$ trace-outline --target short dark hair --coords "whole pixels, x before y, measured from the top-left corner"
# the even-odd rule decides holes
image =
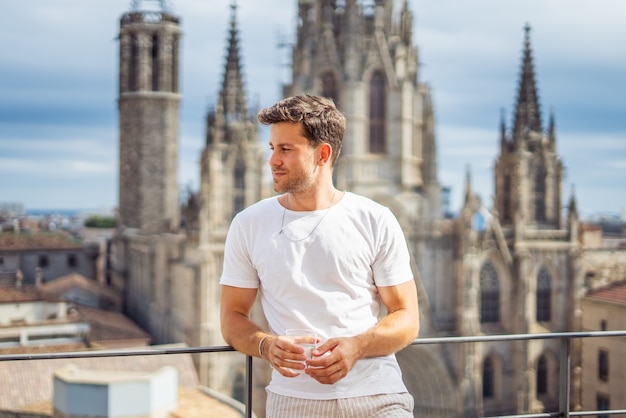
[[[340,152],[346,127],[346,118],[336,107],[333,100],[320,96],[304,94],[282,99],[272,106],[259,111],[257,117],[260,123],[267,125],[283,122],[288,122],[299,124],[303,127],[303,134],[308,140],[311,146],[316,147],[324,142],[332,146],[332,165],[335,165]]]

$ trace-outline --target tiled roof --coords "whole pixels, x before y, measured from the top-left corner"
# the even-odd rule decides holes
[[[96,281],[87,278],[77,273],[71,273],[67,275],[45,283],[41,285],[41,288],[44,292],[63,298],[65,293],[74,289],[80,289],[91,294],[96,295],[100,298],[104,298],[111,302],[117,308],[121,308],[121,298],[120,294],[111,288],[101,284]]]
[[[0,232],[0,251],[35,250],[73,249],[82,249],[83,245],[77,240],[65,233],[59,232],[18,233],[8,232]]]
[[[602,229],[599,225],[595,224],[587,223],[581,223],[579,227],[580,230],[585,231],[601,231]]]
[[[55,301],[59,298],[55,298],[41,291],[41,289],[34,286],[23,286],[19,288],[12,286],[0,286],[0,303],[34,302],[35,301]]]
[[[74,305],[68,312],[67,316],[63,321],[55,320],[44,321],[48,323],[59,323],[74,322],[89,323],[90,331],[87,337],[90,343],[97,344],[104,344],[114,342],[118,345],[126,340],[133,341],[133,345],[137,345],[137,341],[142,345],[149,344],[151,338],[149,334],[142,329],[130,319],[120,312],[96,309],[83,306]],[[60,301],[56,296],[44,291],[43,287],[25,286],[21,288],[9,287],[0,287],[0,303],[10,304],[24,302]]]
[[[179,388],[190,388],[198,386],[198,380],[192,359],[190,354],[168,355],[124,356],[112,357],[65,359],[6,361],[0,361],[1,388],[0,393],[0,410],[20,409],[25,406],[36,404],[40,402],[52,399],[53,383],[53,372],[69,364],[74,364],[80,369],[116,371],[114,370],[154,372],[167,365],[173,366],[178,372],[178,380]],[[52,352],[58,350],[58,347],[46,347],[40,352]],[[7,354],[3,349],[0,354]]]
[[[606,286],[590,290],[587,294],[588,297],[605,300],[618,302],[622,302],[626,303],[626,280],[612,283]]]
[[[90,342],[95,343],[102,341],[125,340],[144,340],[148,344],[150,340],[150,335],[142,329],[126,316],[118,312],[99,310],[80,306],[76,308],[78,318],[82,322],[87,322],[90,326],[90,331],[88,337]]]
[[[73,343],[69,344],[50,345],[32,346],[20,346],[16,347],[0,348],[0,355],[34,354],[51,353],[73,352],[78,351],[84,351],[89,349],[86,343]],[[2,363],[0,361],[0,368]]]

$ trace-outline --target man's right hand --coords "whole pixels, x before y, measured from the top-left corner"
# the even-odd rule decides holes
[[[294,343],[289,338],[280,336],[269,336],[264,343],[263,358],[269,362],[272,367],[285,377],[295,377],[301,374],[306,368],[305,362],[307,359],[304,348]]]

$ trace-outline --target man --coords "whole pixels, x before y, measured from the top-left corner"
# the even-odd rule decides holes
[[[267,418],[338,416],[338,415],[360,417],[412,417],[413,399],[404,386],[394,353],[406,346],[416,338],[419,328],[417,292],[410,267],[410,258],[405,238],[397,220],[388,209],[367,198],[335,189],[332,175],[341,147],[347,121],[331,100],[311,95],[302,95],[285,99],[258,113],[259,122],[270,126],[271,169],[275,191],[282,194],[254,204],[237,215],[233,221],[226,240],[221,296],[221,327],[225,341],[240,352],[267,360],[273,368],[271,381],[267,388]],[[304,349],[285,336],[285,330],[294,328],[306,328],[316,331],[319,342],[311,358],[307,358]],[[270,332],[262,329],[250,319],[250,313],[258,291]],[[380,319],[381,303],[387,313]]]

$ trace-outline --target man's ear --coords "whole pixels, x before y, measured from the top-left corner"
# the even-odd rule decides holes
[[[331,145],[327,143],[321,143],[318,149],[319,155],[318,161],[318,165],[323,165],[329,163],[332,155],[333,150]]]

